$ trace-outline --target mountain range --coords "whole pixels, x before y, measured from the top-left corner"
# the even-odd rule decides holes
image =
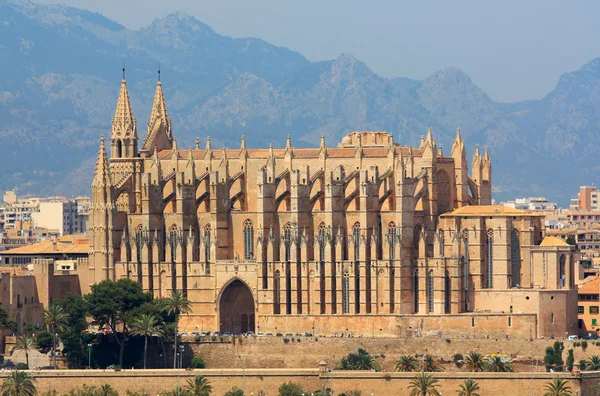
[[[233,38],[220,35],[201,21],[182,13],[173,13],[135,32],[96,13],[59,5],[40,5],[24,0],[0,0],[0,190],[17,188],[19,194],[68,195],[89,194],[95,154],[102,133],[108,137],[124,64],[140,140],[147,134],[144,125],[150,112],[159,64],[169,112],[180,147],[189,147],[198,136],[203,141],[209,134],[214,146],[238,147],[241,135],[245,135],[249,146],[283,145],[289,133],[295,146],[317,145],[322,133],[330,147],[351,130],[385,130],[394,134],[395,141],[416,147],[429,126],[447,155],[459,126],[468,148],[469,160],[477,144],[489,146],[493,169],[494,199],[499,200],[522,196],[544,196],[565,205],[581,184],[594,184],[594,175],[600,165],[598,132],[600,125],[600,59],[594,59],[576,71],[563,74],[554,89],[542,99],[507,104],[494,102],[458,68],[448,67],[421,81],[405,78],[385,79],[348,53],[330,61],[312,62],[298,53],[254,38]]]

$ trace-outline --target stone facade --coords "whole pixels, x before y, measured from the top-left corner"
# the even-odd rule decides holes
[[[561,335],[577,322],[566,306],[577,297],[571,281],[572,249],[566,245],[541,247],[543,229],[540,217],[518,209],[505,212],[491,204],[492,168],[487,148],[482,156],[476,147],[469,175],[464,142],[458,130],[449,156],[445,156],[429,131],[416,148],[401,146],[386,132],[352,132],[337,147],[327,148],[323,136],[317,148],[294,148],[289,137],[284,148],[248,149],[242,136],[240,149],[213,149],[209,137],[203,150],[198,139],[194,148],[180,150],[172,132],[160,81],[157,86],[146,138],[138,150],[137,125],[123,79],[112,128],[109,159],[102,138],[92,186],[89,266],[80,269],[87,282],[82,288],[85,293],[91,284],[106,279],[133,278],[155,297],[166,297],[175,289],[182,290],[193,303],[193,312],[182,319],[181,327],[187,331],[274,332],[348,332],[365,334],[377,327],[382,335],[402,335],[415,328],[423,331],[480,326],[483,331],[517,332],[518,336]],[[551,324],[545,324],[546,315],[553,315]],[[566,264],[569,270],[556,272]]]

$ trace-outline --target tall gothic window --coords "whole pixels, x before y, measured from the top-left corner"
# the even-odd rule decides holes
[[[461,257],[463,270],[463,284],[464,282],[463,289],[464,297],[463,295],[464,307],[464,311],[467,312],[469,311],[469,292],[470,270],[470,264],[469,241],[469,233],[468,229],[463,229],[464,251],[464,255],[465,256]]]
[[[419,256],[419,244],[421,236],[421,226],[417,224],[414,228],[413,233],[413,258],[418,258]]]
[[[177,226],[174,224],[170,227],[169,242],[171,250],[171,256],[170,258],[172,263],[176,263],[176,258],[178,239],[178,230]]]
[[[280,299],[280,271],[276,270],[274,274],[274,283],[273,290],[274,294],[273,296],[274,310],[274,314],[280,314],[281,312]]]
[[[356,222],[353,226],[353,233],[352,238],[353,236],[354,254],[354,260],[357,261],[360,255],[360,223]]]
[[[207,224],[204,228],[204,247],[205,251],[206,263],[209,263],[211,259],[210,254],[211,256],[211,248],[210,250],[211,242],[211,229],[210,224]]]
[[[289,263],[291,256],[291,225],[289,222],[285,224],[283,232],[283,236],[285,249],[285,261]]]
[[[434,309],[434,277],[433,270],[430,270],[428,274],[427,281],[427,299],[428,311],[433,313]]]
[[[396,227],[395,222],[390,222],[388,225],[388,233],[387,233],[389,252],[389,291],[390,313],[394,313],[395,307],[395,269],[394,265],[395,255],[395,246],[397,242]]]
[[[356,222],[353,227],[353,235],[354,257],[354,291],[355,293],[354,298],[354,302],[356,309],[355,313],[360,313],[360,263],[359,259],[360,255],[360,223]]]
[[[445,257],[445,251],[444,253],[445,245],[445,235],[443,230],[441,228],[438,233],[440,246],[440,255],[442,258]]]
[[[244,223],[244,259],[254,259],[254,231],[253,224],[251,220],[246,220]]]
[[[521,268],[520,240],[519,230],[513,229],[511,233],[511,287],[519,287],[521,282],[520,276]]]
[[[486,259],[485,288],[493,288],[493,231],[490,227],[487,232],[486,243]]]
[[[326,236],[325,231],[325,225],[323,222],[319,224],[318,232],[317,236],[319,245],[319,261],[320,289],[320,313],[325,315],[326,309],[326,297],[325,274],[325,247],[326,249],[325,240]]]
[[[417,268],[414,273],[413,280],[414,288],[413,286],[414,292],[414,312],[417,313],[419,312],[419,271]]]
[[[349,275],[346,271],[343,276],[342,287],[342,312],[345,313],[349,313],[350,311],[349,284]]]
[[[318,230],[319,255],[319,260],[320,262],[324,262],[325,258],[325,225],[324,223],[320,223]]]
[[[444,302],[445,304],[445,313],[450,313],[451,309],[451,280],[450,275],[448,271],[446,271],[445,274],[444,284],[445,296]]]
[[[560,256],[559,263],[559,288],[564,288],[566,285],[566,274],[565,270],[566,264],[566,257],[564,254]]]

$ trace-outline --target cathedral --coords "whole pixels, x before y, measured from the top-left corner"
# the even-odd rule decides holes
[[[430,129],[417,147],[403,146],[386,132],[351,132],[335,147],[327,147],[323,136],[317,148],[294,148],[289,135],[284,148],[248,148],[242,135],[239,149],[212,148],[210,137],[191,148],[179,148],[167,110],[162,84],[158,81],[146,135],[140,142],[126,84],[122,81],[109,141],[101,139],[92,186],[89,233],[91,246],[87,268],[80,268],[84,294],[93,283],[108,279],[131,278],[156,298],[169,296],[173,290],[181,290],[192,303],[192,312],[180,319],[183,331],[337,334],[344,333],[373,337],[382,336],[466,335],[532,337],[577,334],[576,258],[573,248],[557,238],[545,237],[542,216],[492,204],[492,164],[487,150],[476,149],[469,167],[465,144],[458,129],[448,156],[438,147]]]

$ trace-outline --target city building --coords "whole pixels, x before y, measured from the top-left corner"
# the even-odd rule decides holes
[[[580,336],[596,336],[600,335],[600,277],[592,277],[578,287],[578,328]]]
[[[155,297],[166,297],[175,289],[183,291],[192,302],[192,313],[181,318],[180,327],[186,331],[205,329],[235,332],[346,333],[385,336],[439,334],[462,336],[467,329],[481,335],[526,337],[557,336],[577,332],[575,271],[576,249],[559,238],[544,237],[543,216],[534,212],[491,205],[492,169],[488,150],[482,156],[477,146],[469,171],[464,142],[458,130],[448,157],[438,148],[430,130],[417,147],[401,146],[386,132],[352,132],[336,147],[327,147],[324,139],[314,148],[294,148],[289,137],[284,148],[250,149],[242,138],[240,149],[213,149],[209,138],[203,150],[197,140],[195,148],[181,151],[173,135],[160,81],[157,85],[146,137],[140,145],[126,84],[123,79],[110,138],[110,161],[102,137],[93,180],[89,224],[90,249],[88,266],[78,265],[83,292],[104,279],[132,278]]]
[[[577,197],[570,200],[570,210],[593,211],[597,211],[600,209],[599,200],[599,193],[596,186],[581,186]]]
[[[74,234],[79,233],[86,233],[84,227],[87,223],[79,213],[76,201],[57,198],[40,201],[35,211],[31,214],[32,220],[36,228],[44,228],[57,229],[60,235]]]
[[[78,259],[87,259],[89,251],[89,237],[82,235],[68,235],[57,238],[55,237],[29,245],[21,246],[1,252],[0,257],[2,261],[1,265],[25,265],[33,263],[37,259],[47,259],[53,262],[58,262],[56,269],[76,269]]]
[[[512,201],[503,202],[502,205],[516,209],[536,211],[542,211],[550,213],[553,213],[557,211],[557,203],[548,201],[545,197],[531,197],[527,198],[518,198]]]

